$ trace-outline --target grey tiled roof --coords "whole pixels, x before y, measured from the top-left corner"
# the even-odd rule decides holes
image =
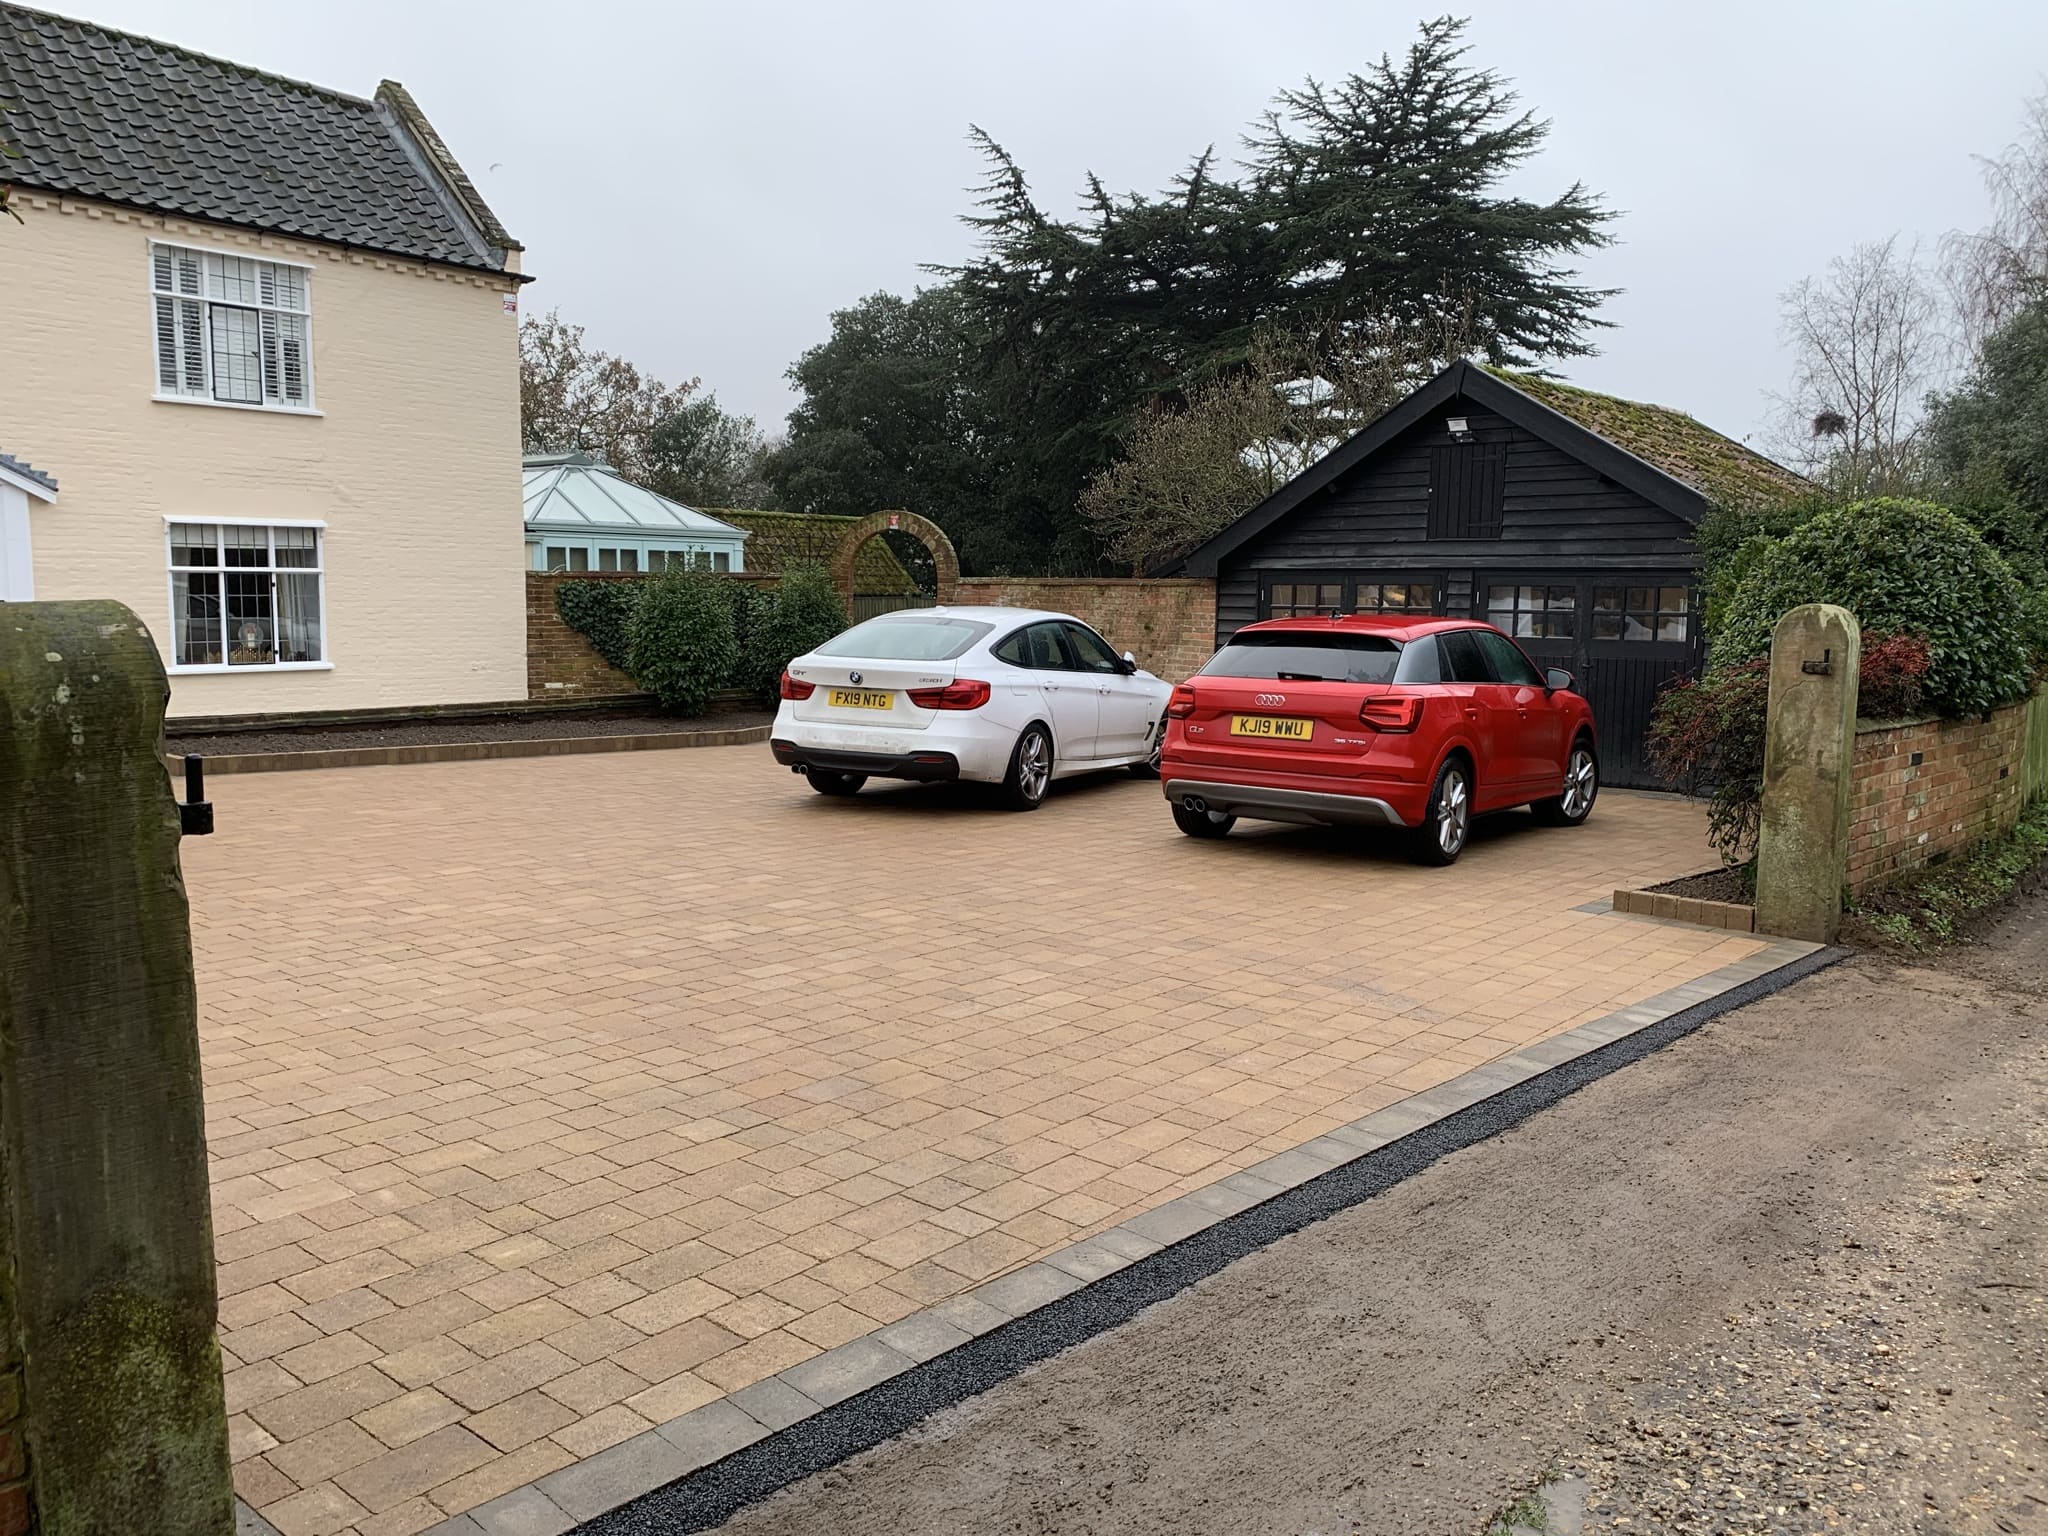
[[[20,154],[0,160],[0,180],[200,219],[474,268],[503,269],[510,240],[402,87],[386,81],[374,102],[294,81],[141,37],[11,4],[0,3],[0,133]]]
[[[36,469],[26,462],[4,452],[0,452],[0,467],[45,486],[52,492],[58,491],[57,481],[52,475]]]

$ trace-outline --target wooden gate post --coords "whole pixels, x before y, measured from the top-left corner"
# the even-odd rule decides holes
[[[133,613],[114,602],[0,604],[0,1406],[14,1421],[0,1425],[0,1536],[34,1529],[41,1536],[229,1536],[235,1523],[216,1321],[216,1289],[189,920],[178,855],[179,818],[160,750],[167,684],[154,644]]]
[[[1812,604],[1792,609],[1781,618],[1773,633],[1756,899],[1757,929],[1763,933],[1831,944],[1839,933],[1843,885],[1846,879],[1860,656],[1860,625],[1854,614],[1838,605]]]

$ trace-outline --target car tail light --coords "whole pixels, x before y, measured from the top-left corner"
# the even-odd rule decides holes
[[[779,692],[781,699],[796,701],[807,699],[812,695],[816,688],[815,684],[794,678],[788,671],[784,670],[781,675]]]
[[[1171,718],[1182,719],[1192,716],[1196,707],[1196,695],[1191,685],[1184,683],[1175,686],[1166,709],[1167,716]]]
[[[1419,725],[1423,709],[1423,700],[1418,696],[1404,696],[1371,698],[1365,701],[1360,707],[1360,721],[1365,725],[1385,733],[1405,733],[1415,731]]]
[[[907,690],[907,695],[912,704],[920,708],[938,710],[969,710],[981,707],[991,696],[991,686],[985,680],[962,678],[940,687]]]

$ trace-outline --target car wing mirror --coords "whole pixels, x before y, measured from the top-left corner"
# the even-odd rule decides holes
[[[1122,654],[1121,659],[1125,675],[1133,675],[1140,669],[1133,652],[1127,651]]]
[[[1552,692],[1575,691],[1575,679],[1569,671],[1561,668],[1549,668],[1546,673],[1546,686]]]

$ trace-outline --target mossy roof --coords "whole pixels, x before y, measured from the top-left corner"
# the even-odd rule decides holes
[[[1498,369],[1487,369],[1494,377],[1698,492],[1709,501],[1733,509],[1765,505],[1812,492],[1816,487],[1802,476],[1675,409],[1594,392],[1546,378]]]
[[[709,515],[748,531],[745,563],[749,572],[779,574],[789,564],[808,562],[828,565],[851,526],[860,520],[847,516],[744,509],[702,508]],[[907,593],[917,591],[916,583],[892,553],[885,539],[874,537],[863,546],[855,561],[855,587],[862,594]]]

